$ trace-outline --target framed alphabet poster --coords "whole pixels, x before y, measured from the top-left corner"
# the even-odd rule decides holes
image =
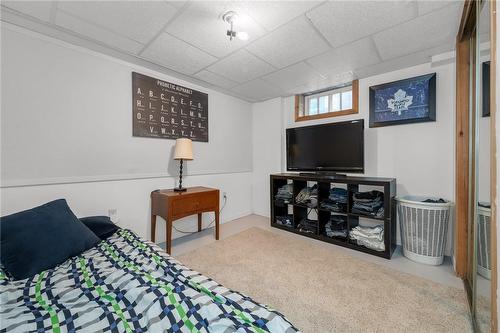
[[[133,120],[133,136],[172,139],[176,139],[182,137],[189,138],[194,141],[208,142],[208,95],[205,93],[134,72],[132,72]]]
[[[436,121],[436,73],[415,77],[401,80],[370,87],[369,96],[370,111],[369,120],[370,127],[375,127],[396,125],[421,122]]]

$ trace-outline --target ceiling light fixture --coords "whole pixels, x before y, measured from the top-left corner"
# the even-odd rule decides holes
[[[241,31],[234,31],[234,23],[235,25],[238,19],[238,14],[233,11],[229,11],[225,13],[222,16],[223,21],[229,24],[229,30],[227,30],[226,35],[229,36],[229,40],[231,41],[236,37],[241,40],[246,41],[244,40],[248,40],[248,33]]]

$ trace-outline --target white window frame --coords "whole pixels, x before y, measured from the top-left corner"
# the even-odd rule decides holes
[[[343,92],[351,91],[351,93],[353,89],[352,84],[343,87],[335,88],[319,93],[305,96],[305,116],[312,116],[329,113],[336,112],[344,111],[352,109],[354,95],[352,92],[351,104],[351,108],[343,108],[342,97]],[[319,104],[319,99],[324,96],[328,96],[328,111],[324,113],[320,113],[319,107],[320,103]],[[318,112],[314,114],[310,114],[309,103],[311,99],[317,99]],[[336,93],[340,94],[340,110],[333,110],[333,95],[338,94]]]
[[[351,82],[351,83],[315,92],[295,96],[295,120],[298,121],[340,116],[358,113],[359,85],[358,79]],[[347,91],[351,91],[351,108],[342,108],[342,94]],[[328,95],[328,111],[320,114],[320,104],[319,102],[320,98]],[[336,94],[340,94],[340,110],[333,110],[333,100],[332,96]],[[310,114],[309,104],[311,99],[316,99],[318,108],[316,114]]]

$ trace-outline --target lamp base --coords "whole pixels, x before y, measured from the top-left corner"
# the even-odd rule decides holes
[[[187,191],[187,188],[181,187],[178,187],[174,188],[174,191],[177,192],[182,192]]]

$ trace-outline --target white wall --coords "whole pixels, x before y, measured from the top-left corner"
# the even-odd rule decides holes
[[[490,143],[491,139],[491,116],[485,117],[480,116],[478,122],[478,176],[478,201],[491,203],[490,188],[490,156],[491,147]],[[481,64],[486,61],[490,61],[490,54],[489,43],[487,43],[487,49],[482,51],[480,61]],[[480,91],[479,96],[483,96],[482,88],[483,90],[482,83],[479,87]],[[482,82],[482,71],[479,72],[480,78],[480,82]],[[482,110],[482,99],[481,102],[481,110]]]
[[[433,195],[454,201],[454,165],[455,147],[454,143],[455,123],[455,84],[454,63],[433,67],[429,63],[359,80],[359,114],[312,121],[294,122],[294,97],[283,98],[282,105],[283,123],[278,123],[278,118],[254,117],[254,128],[271,126],[268,122],[274,120],[274,130],[267,130],[260,139],[263,143],[273,139],[274,131],[281,131],[282,141],[281,146],[267,146],[269,156],[281,154],[282,171],[286,171],[285,146],[285,128],[365,118],[365,175],[397,178],[397,195]],[[369,118],[369,87],[374,85],[425,74],[437,72],[436,88],[437,96],[437,122],[432,122],[376,128],[368,128]],[[260,202],[254,201],[254,211],[269,211],[269,202]],[[254,169],[259,168],[261,174],[266,174],[265,168],[268,162],[264,160],[254,160]],[[273,100],[262,104],[262,109],[269,108],[273,105],[277,107],[280,103]],[[452,239],[452,227],[449,231],[447,255],[451,253]],[[274,165],[267,170],[267,174],[275,172]],[[256,145],[254,138],[254,149],[259,149]],[[269,184],[265,190],[267,194]]]
[[[161,188],[173,188],[175,179],[169,177],[144,179],[64,184],[2,188],[0,192],[1,196],[1,216],[36,206],[58,198],[66,198],[71,208],[78,217],[97,215],[108,215],[108,209],[112,208],[117,209],[119,220],[118,224],[122,227],[131,229],[140,235],[148,239],[150,238],[150,191]],[[184,185],[189,186],[201,185],[218,188],[222,191],[227,192],[228,198],[227,206],[223,210],[220,217],[222,222],[228,221],[251,214],[251,173],[246,173],[218,174],[203,176],[188,176]],[[189,217],[178,221],[174,224],[179,230],[194,231],[196,223],[195,218]],[[157,223],[157,241],[162,242],[165,238],[165,225],[160,217]],[[205,213],[204,218],[204,225],[208,225],[213,218],[213,213]],[[173,238],[183,236],[174,230]]]
[[[491,147],[490,143],[491,135],[491,117],[479,117],[478,132],[478,174],[478,201],[491,203],[490,188],[490,155]]]
[[[175,175],[176,169],[171,167],[172,161],[170,154],[175,140],[132,137],[132,103],[131,72],[135,71],[203,91],[209,94],[209,143],[194,142],[196,160],[187,163],[188,174],[225,173],[251,171],[252,166],[250,149],[251,145],[251,104],[241,100],[182,81],[102,55],[34,34],[27,34],[25,30],[12,30],[12,25],[2,24],[2,79],[10,84],[2,86],[2,133],[4,141],[2,148],[2,185],[13,185],[95,179],[126,178],[147,176]]]
[[[2,179],[7,171],[12,175],[10,184],[3,183],[1,190],[1,215],[34,206],[55,198],[66,197],[78,215],[107,214],[109,208],[117,208],[121,224],[149,238],[149,194],[153,189],[172,187],[175,179],[166,173],[177,168],[169,159],[168,153],[173,145],[171,140],[136,138],[131,137],[130,72],[136,71],[197,89],[197,86],[156,72],[30,32],[2,24],[2,80],[10,83],[2,86]],[[430,63],[360,80],[360,114],[317,121],[294,123],[293,98],[278,98],[253,105],[226,95],[200,88],[209,93],[210,109],[210,140],[208,144],[195,143],[196,158],[188,167],[187,185],[196,184],[214,186],[228,193],[228,204],[222,215],[223,222],[253,212],[269,216],[269,174],[286,170],[284,142],[285,129],[290,127],[360,118],[365,118],[368,125],[368,86],[437,71],[437,122],[366,129],[365,146],[366,175],[398,178],[398,195],[413,194],[432,195],[454,199],[454,68],[452,64],[432,68]],[[162,176],[153,170],[138,170],[136,165],[129,170],[145,178],[124,180],[128,176],[91,168],[98,163],[105,165],[119,159],[132,164],[128,145],[138,146],[147,151],[146,156],[162,156],[152,164],[166,171]],[[75,142],[79,148],[69,157],[61,154],[57,163],[41,166],[39,157],[45,153],[56,157],[61,144],[66,145]],[[46,95],[61,91],[72,93],[72,85],[82,92],[75,98],[64,98],[55,103]],[[83,114],[93,106],[98,109],[106,121],[91,124]],[[91,153],[95,148],[100,154],[85,161],[77,161],[85,146]],[[45,168],[62,178],[58,179],[46,179],[37,168]],[[86,163],[83,169],[61,169],[61,164],[70,165],[77,162]],[[61,116],[57,127],[42,116],[46,114]],[[187,230],[194,225],[194,219],[188,219],[178,227]],[[37,154],[23,154],[29,144],[37,146]],[[70,126],[76,133],[58,132],[58,126]],[[101,93],[109,87],[113,83],[113,96]],[[77,119],[82,126],[73,126],[72,119]],[[70,184],[35,185],[52,182]],[[88,176],[79,171],[89,169]],[[21,87],[23,94],[14,89]],[[37,121],[27,123],[31,118]]]
[[[1,216],[32,207],[57,198],[67,198],[72,208],[79,216],[101,214],[108,215],[108,209],[117,208],[121,224],[149,238],[149,194],[154,189],[173,187],[178,165],[171,160],[170,154],[175,141],[171,140],[132,137],[131,72],[135,71],[206,92],[209,96],[209,143],[194,143],[195,160],[187,163],[186,185],[202,185],[216,187],[228,194],[228,203],[221,215],[223,221],[246,215],[251,213],[252,145],[252,122],[251,103],[210,90],[128,63],[47,37],[2,23],[2,55],[1,150],[2,163]],[[186,218],[186,222],[176,223],[179,229],[191,229],[195,220]],[[160,235],[164,235],[163,229],[159,229]]]
[[[282,122],[282,100],[280,97],[260,103],[256,103],[252,105],[252,123],[254,124],[252,133],[253,145],[253,179],[252,184],[253,212],[260,215],[269,216],[270,212],[270,187],[269,189],[270,180],[269,175],[273,173],[277,173],[281,171],[281,154],[276,152],[281,152],[281,137],[284,130],[281,126]]]

